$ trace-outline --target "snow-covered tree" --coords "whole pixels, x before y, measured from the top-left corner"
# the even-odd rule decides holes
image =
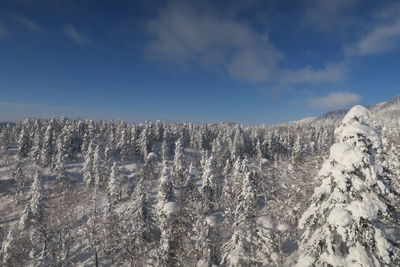
[[[95,177],[93,165],[94,163],[94,147],[93,143],[90,143],[87,149],[87,151],[84,155],[84,160],[82,172],[83,174],[83,181],[87,186],[92,185],[95,181]]]
[[[121,183],[119,175],[119,170],[116,162],[114,162],[113,167],[112,165],[110,176],[108,182],[108,193],[111,199],[114,203],[121,200]]]
[[[21,128],[21,130],[18,138],[17,149],[18,149],[17,156],[19,158],[24,158],[28,156],[30,148],[30,142],[28,125],[29,121],[27,120],[26,120],[22,123]]]
[[[52,159],[54,151],[55,146],[54,141],[54,135],[53,120],[51,120],[48,125],[45,132],[42,146],[41,151],[41,163],[45,166],[51,166],[52,162]]]
[[[273,257],[271,257],[275,252],[272,233],[268,231],[263,231],[258,226],[256,222],[256,186],[253,173],[247,171],[244,176],[244,178],[241,192],[238,198],[238,204],[235,211],[232,237],[230,239],[222,248],[222,257],[221,264],[224,264],[228,266],[266,266],[273,265]]]
[[[203,172],[203,179],[201,191],[202,193],[204,198],[205,212],[208,212],[215,208],[216,201],[218,198],[218,186],[216,166],[216,161],[213,155],[211,155],[206,161]]]
[[[26,177],[24,173],[23,166],[23,159],[17,157],[13,172],[14,183],[14,187],[16,192],[18,201],[24,189],[26,181]]]
[[[175,144],[174,162],[173,169],[173,174],[175,178],[175,180],[178,185],[182,185],[185,181],[184,182],[185,174],[185,157],[183,148],[182,144],[182,140],[180,137]]]
[[[103,182],[102,163],[101,158],[101,154],[100,145],[96,145],[96,147],[93,156],[93,169],[94,181],[96,185],[97,186],[99,187]]]
[[[132,201],[129,211],[129,214],[127,222],[127,234],[128,238],[125,245],[129,260],[131,265],[145,266],[148,260],[152,258],[150,251],[157,245],[156,242],[157,229],[146,186],[144,179],[140,178],[131,197]]]
[[[160,178],[160,182],[157,197],[157,204],[156,208],[161,234],[160,242],[158,250],[158,265],[165,266],[171,266],[177,263],[177,247],[176,226],[174,221],[178,220],[176,216],[179,211],[178,203],[175,200],[175,195],[173,185],[169,168],[165,164]]]
[[[329,159],[325,162],[319,174],[320,186],[315,189],[311,205],[305,212],[300,220],[299,227],[304,230],[299,249],[300,256],[298,262],[298,266],[396,266],[400,264],[398,250],[392,237],[384,230],[395,226],[399,223],[395,216],[388,200],[389,191],[382,180],[382,169],[375,159],[381,148],[380,139],[375,130],[370,127],[371,119],[370,112],[365,107],[355,106],[345,116],[340,126],[335,130],[335,134],[337,142],[331,147]]]

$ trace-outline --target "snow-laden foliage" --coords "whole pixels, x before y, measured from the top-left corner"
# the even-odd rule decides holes
[[[344,112],[333,112],[311,120],[270,126],[264,125],[249,127],[228,122],[199,124],[183,123],[103,121],[58,119],[27,119],[22,122],[0,126],[0,241],[2,249],[0,260],[3,266],[252,266],[300,266],[329,264],[333,265],[396,266],[400,233],[396,220],[400,206],[399,187],[400,123],[398,119],[399,101],[390,101],[370,107],[372,116],[362,107],[356,107],[344,117]]]
[[[382,176],[382,168],[376,160],[376,155],[380,152],[381,146],[379,137],[375,130],[369,126],[371,117],[368,110],[361,106],[355,106],[345,116],[342,123],[335,131],[337,142],[331,147],[329,159],[323,165],[319,173],[321,185],[315,189],[311,205],[304,213],[299,223],[300,228],[305,229],[301,239],[300,252],[298,266],[308,266],[312,265],[323,266],[327,265],[336,266],[374,266],[389,265],[394,266],[400,264],[398,252],[395,242],[384,232],[385,228],[398,223],[388,198],[389,191],[383,181]]]

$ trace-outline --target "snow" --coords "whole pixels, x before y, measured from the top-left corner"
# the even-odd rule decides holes
[[[273,220],[272,220],[271,216],[265,215],[260,216],[257,220],[257,223],[261,226],[267,229],[273,230],[274,228]]]
[[[327,219],[328,223],[334,226],[346,226],[352,223],[352,218],[349,212],[347,211],[342,207],[334,207],[331,211]]]
[[[355,105],[357,106],[352,107],[344,117],[342,121],[342,123],[347,125],[352,123],[355,121],[357,121],[370,124],[371,115],[369,110],[363,106],[359,105]]]
[[[217,220],[216,216],[207,216],[206,219],[207,224],[212,227],[216,227],[217,225]]]
[[[273,253],[271,256],[271,260],[275,263],[277,263],[279,261],[279,257],[278,253]]]
[[[369,194],[364,193],[360,195],[362,200],[353,201],[347,208],[347,210],[351,212],[353,217],[353,218],[357,219],[363,217],[361,218],[372,220],[376,219],[377,216],[379,211],[385,211],[386,209],[386,205],[380,200],[376,197],[375,198],[373,193],[369,193]]]
[[[178,214],[179,210],[179,207],[177,203],[175,202],[168,202],[164,204],[164,213],[168,216],[172,216]]]
[[[158,157],[157,154],[153,153],[155,152],[150,152],[147,156],[147,161],[153,161],[157,160]]]
[[[281,224],[277,224],[279,225],[275,228],[280,232],[285,232],[289,229],[287,225],[282,223]]]
[[[364,157],[363,153],[359,151],[352,145],[345,143],[336,143],[331,147],[330,154],[330,159],[336,161],[339,165],[344,167],[346,171],[351,171],[355,169],[355,167],[359,165],[362,161]]]

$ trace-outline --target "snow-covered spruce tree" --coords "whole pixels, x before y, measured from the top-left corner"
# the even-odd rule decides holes
[[[30,195],[31,197],[29,203],[29,209],[31,213],[31,217],[35,222],[39,223],[43,220],[44,216],[44,209],[45,209],[43,201],[45,197],[45,193],[43,183],[38,168],[37,168],[34,175],[33,180],[33,182],[30,191]]]
[[[184,205],[188,205],[189,201],[190,202],[196,205],[200,202],[202,197],[200,192],[197,187],[196,182],[196,180],[198,176],[197,169],[193,166],[192,162],[189,167],[188,177],[185,185],[182,191],[181,190],[180,198]]]
[[[271,257],[275,252],[272,233],[268,231],[261,231],[256,222],[256,186],[253,173],[247,171],[244,176],[242,189],[238,197],[238,204],[235,211],[232,237],[230,239],[222,248],[222,257],[221,264],[228,266],[266,266],[273,265],[273,261]]]
[[[30,157],[35,164],[40,164],[41,162],[41,156],[42,142],[42,138],[41,129],[38,125],[38,127],[36,127],[34,137],[32,146],[29,153]]]
[[[30,121],[26,120],[22,123],[21,128],[21,130],[18,138],[17,149],[17,157],[22,159],[23,158],[27,157],[30,149],[30,144],[29,131],[28,126],[29,122]]]
[[[14,187],[16,192],[16,196],[18,201],[19,202],[21,195],[23,192],[25,186],[26,180],[26,179],[23,168],[23,159],[18,157],[17,157],[13,172],[14,183]]]
[[[102,163],[101,158],[101,154],[100,145],[96,145],[96,146],[93,157],[93,169],[94,181],[97,187],[100,187],[103,183]]]
[[[331,147],[329,159],[324,163],[319,175],[322,184],[314,191],[311,205],[304,213],[299,223],[299,227],[304,230],[299,248],[299,255],[298,266],[396,266],[400,264],[398,249],[384,230],[399,224],[393,215],[393,211],[387,199],[389,192],[382,180],[382,168],[376,161],[376,155],[380,149],[380,139],[375,130],[370,127],[370,112],[362,106],[355,106],[347,113],[339,127],[335,130],[335,134],[337,142]]]
[[[123,127],[120,137],[117,144],[117,150],[119,153],[120,158],[122,161],[126,161],[129,160],[131,155],[130,155],[129,138],[127,127]]]
[[[41,164],[44,166],[51,166],[52,162],[52,158],[54,151],[54,137],[53,120],[51,120],[48,125],[45,132],[42,146],[41,151]]]
[[[35,259],[35,264],[38,266],[45,266],[39,263],[45,262],[49,260],[48,241],[48,231],[47,227],[45,223],[45,216],[46,208],[44,202],[46,196],[44,187],[41,175],[38,168],[37,168],[34,175],[32,185],[30,191],[30,199],[26,207],[23,215],[20,220],[20,229],[25,231],[29,231],[31,246],[30,257]]]
[[[5,166],[9,165],[11,160],[11,156],[9,150],[9,146],[10,144],[9,139],[6,132],[0,132],[0,158]]]
[[[159,215],[163,213],[165,203],[171,202],[175,202],[176,200],[175,194],[174,191],[172,179],[169,167],[168,167],[166,162],[164,162],[163,170],[162,170],[160,178],[159,187],[157,195],[157,205],[156,207],[157,215]]]
[[[126,234],[129,237],[125,239],[126,243],[124,245],[125,249],[124,253],[126,254],[125,258],[127,258],[132,266],[146,266],[148,262],[154,255],[150,255],[150,251],[156,246],[156,226],[154,216],[149,199],[146,185],[144,179],[140,178],[138,181],[132,196],[132,204],[131,204],[125,225],[127,229]]]
[[[202,214],[198,214],[196,224],[195,222],[194,228],[195,242],[194,246],[195,264],[199,267],[203,267],[218,266],[219,260],[219,253],[217,243],[218,235],[214,216],[206,217]]]
[[[112,203],[116,203],[116,202],[121,200],[121,183],[119,175],[119,170],[116,162],[114,162],[112,167],[111,170],[110,176],[108,182],[108,192],[109,196],[111,199]]]
[[[83,176],[83,182],[88,186],[92,185],[95,181],[94,180],[93,160],[94,160],[94,147],[93,143],[90,143],[88,146],[86,153],[84,155],[84,160],[82,172]]]
[[[163,163],[164,161],[168,162],[169,158],[169,145],[167,139],[164,139],[161,146],[161,155]]]
[[[175,222],[177,219],[176,215],[179,211],[179,207],[175,201],[175,195],[173,185],[169,168],[165,164],[160,178],[159,191],[157,195],[157,202],[156,209],[158,217],[159,224],[159,228],[161,232],[161,236],[158,251],[158,260],[157,265],[162,266],[175,266],[178,260],[177,255],[178,243],[177,245],[176,226]]]
[[[19,229],[17,228],[12,228],[9,232],[2,246],[2,251],[1,255],[2,261],[3,266],[23,266],[25,261],[27,257],[26,253],[24,249],[24,245],[21,239],[21,234]]]
[[[182,143],[182,139],[180,138],[176,141],[175,146],[174,160],[173,169],[173,173],[176,183],[180,186],[184,184],[185,174],[186,170],[185,169],[185,157],[183,148]]]
[[[64,182],[67,177],[66,169],[65,164],[65,160],[67,156],[64,151],[63,146],[62,139],[60,138],[57,139],[56,150],[56,154],[55,167],[54,169],[56,173],[56,180]]]
[[[111,266],[115,264],[120,262],[119,255],[122,247],[121,244],[121,232],[120,228],[121,226],[120,222],[121,220],[117,213],[115,212],[115,208],[113,204],[111,199],[108,199],[107,206],[103,210],[103,216],[101,222],[100,220],[102,230],[101,237],[102,240],[100,249],[102,253],[105,257],[109,258],[111,262],[110,263]]]
[[[201,191],[204,198],[204,203],[205,209],[204,207],[205,212],[209,213],[210,212],[215,208],[215,204],[218,198],[218,191],[217,170],[216,161],[213,155],[209,155],[211,156],[206,160],[203,172],[202,185]]]

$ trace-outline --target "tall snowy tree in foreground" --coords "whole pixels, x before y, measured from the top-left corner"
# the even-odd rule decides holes
[[[398,253],[398,249],[384,230],[399,224],[387,199],[389,192],[382,180],[382,168],[376,161],[376,155],[379,151],[381,146],[379,136],[369,125],[370,121],[370,112],[362,106],[355,106],[345,116],[340,127],[335,130],[337,142],[331,147],[329,159],[325,162],[319,174],[322,184],[316,189],[312,198],[312,204],[304,213],[299,223],[299,227],[305,230],[301,238],[298,266],[399,266],[400,262]]]

